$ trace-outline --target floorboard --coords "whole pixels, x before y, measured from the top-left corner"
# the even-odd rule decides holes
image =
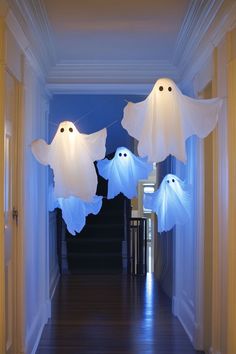
[[[36,354],[167,354],[190,354],[201,353],[195,351],[178,320],[171,313],[171,306],[169,298],[159,290],[157,283],[151,275],[137,277],[119,274],[101,275],[82,274],[62,276],[54,296],[52,306],[52,317],[44,329]]]

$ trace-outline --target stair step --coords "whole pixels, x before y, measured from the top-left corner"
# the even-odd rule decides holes
[[[67,231],[66,238],[68,262],[69,270],[73,273],[104,273],[111,272],[122,273],[122,242],[124,238],[124,218],[125,208],[126,204],[128,206],[130,202],[121,194],[116,197],[109,200],[105,197],[103,199],[103,203],[100,212],[96,215],[90,214],[86,219],[86,224],[82,231],[75,236],[71,236]],[[98,175],[98,182],[97,195],[106,196],[108,183],[105,179]],[[110,155],[111,159],[114,155],[113,153]]]
[[[70,240],[67,245],[68,247],[68,253],[78,253],[80,254],[85,252],[89,252],[93,253],[98,252],[98,253],[102,252],[107,253],[117,252],[121,252],[122,248],[122,243],[120,239],[104,239],[94,240],[83,238],[85,239],[78,239],[74,240]]]
[[[87,216],[86,221],[86,223],[87,225],[92,224],[106,224],[108,219],[111,224],[123,224],[124,215],[123,214],[123,209],[122,212],[117,212],[113,210],[110,211],[100,211],[100,213],[96,215],[91,214]]]
[[[113,238],[117,239],[118,237],[121,241],[124,237],[124,229],[123,225],[117,224],[110,224],[104,225],[98,224],[94,224],[92,225],[86,225],[81,231],[81,232],[76,234],[76,236],[72,236],[68,233],[67,232],[68,237],[73,238],[82,238],[84,237],[94,239],[103,239],[106,235],[106,237],[111,239]]]
[[[69,267],[75,269],[88,269],[105,268],[109,269],[122,267],[122,259],[120,254],[118,253],[108,253],[110,254],[103,253],[97,254],[99,253],[93,253],[75,254],[71,253],[73,254],[68,254],[68,261]]]

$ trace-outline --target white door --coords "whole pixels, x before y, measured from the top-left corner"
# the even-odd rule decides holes
[[[6,354],[15,354],[16,314],[16,252],[17,222],[17,142],[16,126],[17,106],[17,84],[15,79],[10,74],[6,73],[6,97],[5,124],[4,147],[4,153],[5,157],[4,164],[4,175],[5,179],[4,184],[4,206],[5,228],[5,299],[6,343]]]

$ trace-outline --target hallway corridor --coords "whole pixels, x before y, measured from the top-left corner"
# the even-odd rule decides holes
[[[197,353],[193,348],[178,320],[171,313],[171,304],[169,299],[159,288],[154,278],[149,274],[145,277],[133,277],[125,275],[76,275],[62,276],[52,302],[52,316],[45,328],[36,354],[155,354],[192,354]]]

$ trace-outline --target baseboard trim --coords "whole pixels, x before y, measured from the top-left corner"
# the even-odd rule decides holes
[[[46,301],[40,308],[37,315],[34,320],[31,327],[30,328],[26,338],[26,353],[29,354],[35,354],[42,334],[43,329],[48,320],[50,316],[51,301]]]
[[[50,285],[50,298],[52,299],[54,295],[56,289],[59,282],[60,277],[59,268],[58,268],[55,276],[54,277],[54,278],[51,284]]]

